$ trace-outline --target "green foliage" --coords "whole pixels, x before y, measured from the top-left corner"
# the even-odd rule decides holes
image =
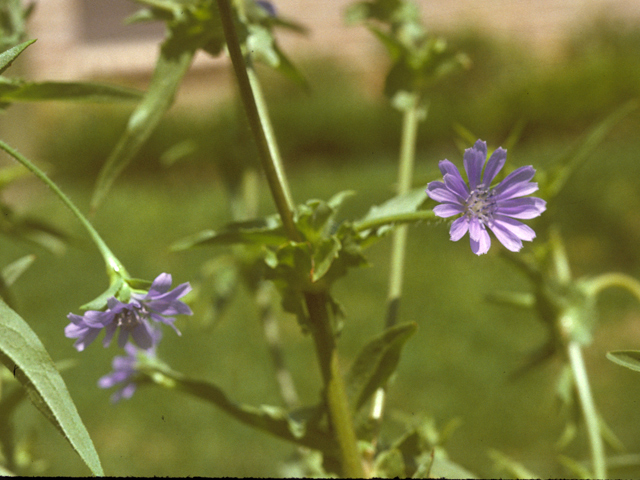
[[[97,453],[87,431],[78,414],[77,410],[57,369],[39,338],[21,317],[0,300],[0,359],[19,381],[26,390],[32,402],[69,442],[95,476],[104,475]]]
[[[408,323],[391,327],[365,344],[353,363],[345,379],[350,399],[350,406],[357,412],[378,388],[383,387],[396,369],[400,358],[400,352],[405,343],[415,332],[418,324]]]

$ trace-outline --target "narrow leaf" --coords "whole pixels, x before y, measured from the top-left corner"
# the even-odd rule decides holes
[[[0,54],[0,75],[9,68],[11,64],[25,49],[36,41],[36,38],[22,43],[11,48]]]
[[[326,452],[331,452],[335,450],[335,444],[331,435],[324,430],[296,419],[282,408],[264,405],[257,407],[242,404],[231,401],[219,387],[210,382],[190,379],[178,372],[169,369],[156,366],[147,371],[141,370],[146,374],[157,384],[166,388],[179,390],[214,404],[238,420],[255,428],[265,431],[285,440],[304,446]]]
[[[95,210],[103,200],[111,186],[117,177],[131,161],[159,123],[164,114],[171,106],[178,88],[191,63],[196,50],[195,46],[189,44],[189,48],[181,49],[179,45],[180,37],[172,36],[163,45],[149,88],[141,102],[131,115],[125,131],[101,170],[91,202],[91,208]]]
[[[355,411],[359,410],[373,393],[380,387],[384,385],[396,368],[400,357],[401,350],[407,340],[417,331],[417,323],[406,323],[388,329],[368,342],[358,355],[346,377],[347,390],[350,398],[350,403]]]
[[[61,433],[68,441],[94,475],[100,476],[104,475],[96,450],[71,398],[63,380],[41,341],[25,321],[0,299],[0,359],[26,390],[32,402]]]
[[[8,265],[2,269],[2,277],[4,281],[7,286],[11,286],[30,266],[35,260],[36,256],[34,255],[26,255]]]
[[[178,241],[172,245],[171,249],[175,251],[185,250],[198,246],[208,246],[221,245],[244,244],[270,245],[277,246],[283,244],[287,239],[278,216],[270,216],[262,219],[243,222],[234,222],[225,226],[223,230],[217,232],[213,230],[206,230]]]
[[[0,101],[6,102],[19,101],[32,101],[59,100],[70,101],[97,102],[131,101],[138,100],[142,97],[142,92],[132,89],[119,86],[88,82],[25,82],[10,91],[3,93],[0,97]]]
[[[634,350],[628,350],[626,351],[618,351],[608,352],[606,355],[607,358],[613,362],[630,369],[636,371],[640,372],[640,351]]]

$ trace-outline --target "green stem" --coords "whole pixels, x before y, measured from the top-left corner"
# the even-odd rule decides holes
[[[606,460],[603,441],[600,430],[598,414],[595,407],[581,350],[580,344],[572,340],[567,347],[568,354],[585,421],[591,452],[593,473],[594,478],[606,479]]]
[[[606,288],[613,287],[618,287],[626,289],[635,296],[638,301],[640,301],[640,283],[634,278],[621,273],[607,273],[589,280],[587,286],[591,295],[595,295]]]
[[[260,160],[277,209],[281,217],[287,235],[293,240],[297,241],[301,240],[293,219],[293,203],[285,183],[281,165],[272,158],[271,151],[278,151],[269,147],[269,141],[274,142],[274,136],[267,137],[265,133],[265,125],[261,113],[266,114],[266,108],[259,109],[256,101],[256,97],[248,74],[234,22],[229,0],[217,0],[220,15],[229,53],[236,77],[243,104],[253,136],[255,140]]]
[[[419,95],[414,95],[412,106],[404,111],[400,152],[397,193],[398,196],[406,194],[411,189],[415,159],[415,148],[418,125],[420,120]],[[393,327],[397,322],[403,283],[408,225],[404,224],[396,227],[393,233],[392,242],[387,311],[385,322],[385,329]],[[384,411],[385,391],[383,387],[378,389],[374,398],[371,414],[371,418],[380,423]]]
[[[110,278],[115,274],[119,276],[128,276],[124,267],[111,251],[95,229],[82,213],[49,177],[29,160],[7,144],[0,140],[0,148],[6,152],[32,172],[54,192],[71,211],[84,227],[99,250],[106,264]]]
[[[312,331],[325,389],[325,393],[330,425],[339,450],[342,475],[354,478],[364,477],[355,431],[342,376],[339,366],[334,334],[328,308],[328,300],[325,294],[305,292],[304,297],[309,316],[309,324]],[[289,240],[296,242],[303,241],[293,219],[293,204],[280,163],[272,155],[278,155],[274,135],[270,128],[264,101],[260,93],[256,94],[253,86],[257,85],[256,77],[252,83],[249,77],[235,27],[231,7],[229,0],[217,0],[219,11],[228,49],[237,79],[240,93],[252,133],[256,141],[261,162],[265,172],[268,184]],[[257,100],[262,106],[258,107]]]

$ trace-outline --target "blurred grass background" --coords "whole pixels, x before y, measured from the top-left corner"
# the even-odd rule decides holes
[[[527,290],[527,281],[497,256],[498,245],[482,258],[472,255],[467,240],[451,243],[445,221],[411,227],[401,320],[418,322],[420,329],[406,346],[389,399],[388,420],[382,440],[390,443],[401,431],[403,416],[431,415],[441,427],[456,417],[463,421],[447,445],[453,459],[481,476],[496,476],[487,452],[495,447],[544,477],[567,475],[558,465],[555,444],[565,424],[553,391],[561,365],[558,357],[514,382],[507,379],[547,337],[535,317],[484,303],[485,294],[499,290]],[[79,355],[63,335],[67,314],[105,290],[103,262],[63,205],[32,178],[6,192],[6,198],[22,213],[48,221],[77,237],[62,257],[39,251],[37,261],[14,286],[20,314],[32,325],[56,360],[75,359],[79,364],[63,374],[109,475],[278,476],[280,464],[294,451],[292,446],[243,426],[203,402],[150,388],[139,390],[131,400],[112,406],[95,381],[108,372],[116,347],[103,350],[98,342]],[[541,67],[525,53],[468,31],[459,34],[450,42],[470,54],[474,68],[434,88],[427,121],[420,128],[415,185],[438,179],[437,161],[445,157],[460,165],[462,156],[453,146],[453,125],[461,124],[497,148],[518,121],[526,122],[521,140],[507,155],[512,165],[547,169],[586,130],[629,99],[640,97],[640,32],[615,23],[596,22],[568,41],[564,61]],[[201,264],[226,250],[206,249],[171,254],[166,247],[176,240],[206,228],[218,228],[230,219],[228,189],[239,181],[243,167],[255,163],[255,155],[236,103],[229,101],[210,109],[175,108],[118,183],[92,222],[133,275],[151,280],[161,272],[172,272],[175,284],[199,279]],[[344,207],[344,218],[363,216],[369,207],[393,196],[401,118],[381,98],[370,98],[337,64],[317,63],[302,66],[314,88],[310,95],[263,72],[269,103],[296,199],[326,198],[348,188],[358,192]],[[564,236],[575,277],[619,270],[640,278],[639,113],[626,118],[573,177],[557,201],[554,214]],[[280,402],[256,310],[246,292],[240,292],[221,321],[207,330],[196,318],[180,319],[181,339],[166,331],[159,355],[177,370],[218,383],[235,399],[254,404]],[[54,106],[13,106],[26,120],[24,130],[36,135],[8,142],[28,144],[35,160],[47,166],[59,184],[85,212],[96,175],[122,130],[130,110],[120,107]],[[631,452],[639,452],[640,377],[605,360],[608,349],[640,349],[640,309],[625,292],[605,292],[600,300],[601,325],[586,358],[596,401],[604,418]],[[345,368],[363,343],[382,329],[386,300],[389,244],[384,240],[368,251],[372,267],[354,272],[336,285],[335,295],[348,313],[339,346]],[[19,410],[19,432],[33,435],[33,452],[47,460],[47,475],[86,475],[87,470],[55,430],[28,404]],[[316,402],[320,389],[311,340],[301,335],[294,319],[283,315],[280,323],[288,363],[305,404]],[[0,265],[33,251],[30,246],[0,237]],[[584,460],[589,452],[581,428],[576,442],[561,453]],[[274,211],[267,190],[260,191],[261,214]],[[615,476],[638,476],[640,468],[611,472]]]

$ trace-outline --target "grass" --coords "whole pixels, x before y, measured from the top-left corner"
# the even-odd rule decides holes
[[[401,431],[403,416],[431,415],[440,426],[457,417],[463,422],[447,444],[452,458],[482,476],[495,476],[487,452],[491,447],[503,451],[544,477],[566,474],[557,467],[555,445],[567,416],[558,410],[554,392],[560,365],[557,359],[511,383],[507,378],[547,336],[534,317],[483,303],[484,294],[496,290],[527,290],[526,282],[492,251],[484,257],[473,256],[466,241],[449,242],[446,223],[420,224],[411,228],[401,319],[419,323],[419,331],[407,345],[390,395],[388,419],[383,438],[388,443]],[[132,400],[111,406],[108,393],[98,389],[94,382],[109,370],[115,347],[105,351],[98,343],[79,355],[62,335],[67,313],[99,294],[106,286],[102,262],[90,245],[79,244],[60,258],[43,253],[15,287],[20,313],[32,325],[56,360],[72,358],[79,363],[64,376],[109,475],[278,476],[278,465],[292,453],[293,447],[239,424],[204,403],[149,388],[139,391]],[[163,270],[172,272],[175,283],[197,279],[201,263],[225,250],[206,249],[170,254],[165,247],[173,241],[201,229],[220,226],[229,219],[226,194],[214,175],[195,180],[169,170],[152,178],[120,182],[93,222],[132,274],[150,280]],[[640,236],[634,219],[640,205],[633,181],[640,176],[635,154],[639,145],[619,142],[601,147],[585,168],[575,176],[562,198],[557,214],[576,275],[601,273],[613,269],[640,276],[636,246]],[[181,339],[168,331],[159,352],[175,369],[220,383],[234,398],[254,404],[280,402],[254,307],[242,290],[215,328],[204,329],[196,319],[180,320]],[[603,325],[587,355],[596,400],[605,419],[632,453],[640,449],[636,428],[640,420],[635,399],[640,398],[639,377],[605,360],[604,352],[617,348],[640,348],[637,307],[624,294],[606,293],[600,303]],[[364,341],[382,329],[387,284],[388,242],[383,240],[368,251],[372,267],[354,272],[336,285],[335,294],[348,313],[339,346],[345,368]],[[373,161],[340,165],[310,164],[291,175],[295,199],[325,198],[342,189],[354,189],[359,193],[345,206],[344,217],[362,216],[370,206],[391,196],[395,167],[383,157]],[[34,452],[48,460],[50,475],[85,475],[85,468],[55,430],[28,404],[20,410],[20,432],[35,431]],[[302,336],[294,319],[286,316],[280,319],[286,357],[305,403],[314,403],[320,392],[310,339]],[[33,184],[30,211],[84,238],[74,221],[50,193]],[[533,148],[514,149],[513,162],[546,167],[562,145],[550,140]],[[61,186],[86,210],[90,193],[87,183],[69,181]],[[0,258],[3,265],[31,249],[2,239]],[[417,174],[420,179],[434,179],[437,156],[421,156]],[[587,457],[582,429],[574,446],[565,452],[581,460]],[[273,210],[265,191],[261,203],[264,214]],[[616,245],[616,239],[627,237],[627,247]],[[448,158],[459,160],[459,155],[452,151]],[[628,192],[623,203],[620,192]]]

